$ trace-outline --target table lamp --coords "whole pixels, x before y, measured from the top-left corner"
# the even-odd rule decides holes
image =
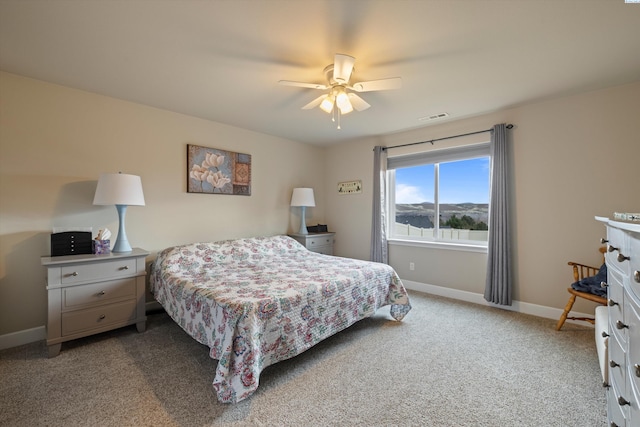
[[[145,203],[141,181],[139,176],[117,173],[102,173],[99,178],[93,202],[94,205],[115,205],[118,213],[119,223],[118,234],[112,252],[131,252],[132,250],[127,238],[125,228],[125,220],[126,210],[128,205],[135,205],[144,206]]]
[[[305,215],[306,211],[306,207],[315,207],[314,193],[312,188],[294,188],[291,200],[291,206],[301,207],[301,222],[300,227],[299,234],[308,234],[306,226]]]

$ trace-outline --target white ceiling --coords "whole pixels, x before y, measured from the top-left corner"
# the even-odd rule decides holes
[[[339,0],[161,0],[0,0],[0,70],[307,143],[324,145],[364,136],[386,134],[428,125],[419,118],[443,112],[450,113],[450,121],[552,97],[640,80],[640,4],[626,4],[624,0]],[[360,94],[373,107],[344,116],[341,130],[337,130],[329,115],[318,109],[301,111],[301,107],[320,95],[320,91],[278,85],[280,79],[324,83],[323,68],[332,63],[335,52],[356,56],[354,79],[359,81],[401,76],[403,89]]]

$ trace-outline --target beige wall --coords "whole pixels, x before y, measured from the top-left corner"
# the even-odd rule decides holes
[[[324,223],[324,151],[320,148],[166,111],[0,72],[0,335],[44,326],[46,317],[45,270],[40,265],[40,256],[49,254],[49,237],[52,227],[85,227],[118,229],[115,207],[91,205],[97,178],[101,172],[123,172],[142,176],[146,206],[128,208],[126,222],[130,244],[152,251],[149,262],[158,250],[176,244],[251,236],[279,234],[298,230],[300,211],[288,206],[292,189],[297,186],[309,186],[315,189],[316,207],[307,209],[308,223]],[[186,194],[186,147],[188,143],[252,154],[252,196]]]
[[[614,210],[640,212],[640,194],[637,163],[640,156],[640,83],[575,95],[381,137],[374,137],[328,147],[324,149],[191,117],[0,72],[0,336],[45,325],[46,299],[40,256],[49,254],[49,232],[55,226],[117,227],[116,208],[91,205],[98,174],[121,171],[142,176],[147,205],[128,208],[127,231],[131,244],[152,251],[149,262],[161,248],[180,243],[282,233],[298,230],[300,212],[288,206],[292,187],[309,186],[315,188],[317,207],[308,209],[307,224],[326,223],[336,233],[336,255],[367,259],[369,255],[373,147],[426,140],[490,128],[495,123],[515,123],[511,132],[512,198],[514,223],[515,299],[533,304],[561,308],[565,304],[569,260],[598,264],[597,245],[604,228],[593,220],[594,215],[610,215]],[[486,255],[392,245],[389,260],[403,279],[482,294]],[[186,194],[186,143],[252,154],[252,197]],[[337,195],[337,182],[362,179],[363,193],[355,195]],[[409,260],[416,263],[416,271],[408,271]],[[579,303],[578,310],[589,311],[591,306]]]
[[[336,232],[336,247],[338,255],[367,259],[369,255],[373,145],[393,145],[427,140],[491,128],[495,123],[513,123],[516,127],[510,131],[512,178],[511,192],[514,232],[515,281],[514,298],[523,302],[562,309],[567,300],[566,288],[571,276],[566,263],[572,260],[598,265],[600,261],[597,251],[599,238],[604,235],[604,227],[593,219],[595,215],[607,216],[616,211],[640,212],[640,177],[638,163],[640,156],[640,82],[632,84],[550,100],[477,117],[458,120],[388,136],[367,139],[330,147],[326,154],[327,222]],[[482,294],[484,290],[486,254],[481,254],[391,245],[389,252],[391,264],[403,279],[433,285]],[[338,181],[362,179],[364,191],[362,195],[337,195],[335,188]],[[578,303],[576,309],[587,312],[593,309],[586,303]],[[409,261],[416,262],[416,271],[408,271]]]

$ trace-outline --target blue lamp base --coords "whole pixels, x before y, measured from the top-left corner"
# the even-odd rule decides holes
[[[118,213],[119,220],[119,224],[118,233],[115,244],[111,252],[131,252],[132,249],[128,241],[125,229],[125,217],[126,213],[127,205],[115,205]]]
[[[301,220],[300,229],[298,233],[301,234],[308,234],[308,229],[307,231],[305,216],[306,212],[306,208],[305,206],[301,206]]]

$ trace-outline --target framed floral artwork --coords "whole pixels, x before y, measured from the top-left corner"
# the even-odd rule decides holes
[[[238,195],[251,195],[251,155],[188,144],[187,149],[187,193],[225,194]]]

